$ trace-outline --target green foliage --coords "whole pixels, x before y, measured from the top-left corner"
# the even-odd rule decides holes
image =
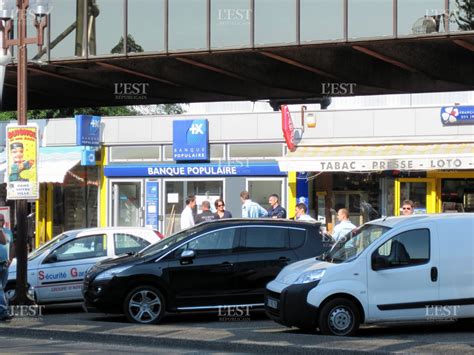
[[[469,31],[474,30],[474,0],[456,0],[456,5],[457,9],[454,14],[454,20],[458,25],[459,29],[463,31]]]
[[[143,47],[135,42],[135,40],[131,34],[127,35],[127,53],[141,52],[145,52],[144,51]],[[125,38],[121,37],[118,44],[113,48],[112,47],[111,53],[114,54],[120,54],[124,53],[123,48],[124,50],[124,39]]]
[[[163,104],[161,105],[137,106],[100,107],[70,108],[35,110],[28,110],[28,119],[48,119],[73,117],[78,114],[104,116],[126,116],[149,115],[164,115],[162,114],[177,115],[185,112],[183,105],[177,104]],[[0,121],[17,120],[17,111],[10,111],[8,112],[0,112]]]

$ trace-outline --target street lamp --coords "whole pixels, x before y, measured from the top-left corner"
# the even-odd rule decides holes
[[[4,55],[8,55],[9,47],[14,46],[18,46],[17,69],[17,117],[19,125],[27,125],[27,44],[37,44],[40,50],[43,45],[43,34],[48,21],[49,0],[0,0],[0,30],[3,37],[2,43]],[[18,305],[23,305],[34,304],[34,300],[29,297],[27,293],[27,217],[28,211],[27,200],[16,200],[16,215],[17,237],[15,246],[17,262],[16,292],[11,304]],[[27,17],[29,11],[34,17],[34,23],[37,33],[35,37],[27,37]],[[17,38],[13,39],[11,35],[13,27],[13,22],[15,17],[17,17]]]

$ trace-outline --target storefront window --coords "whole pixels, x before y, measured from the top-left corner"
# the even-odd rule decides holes
[[[165,181],[165,229],[164,234],[168,236],[176,232],[180,231],[180,217],[182,212],[186,205],[185,202],[188,196],[193,195],[196,197],[197,204],[196,209],[194,212],[196,214],[201,212],[200,207],[201,203],[206,200],[210,202],[212,211],[215,212],[214,205],[214,201],[219,198],[223,197],[224,189],[224,182],[221,180],[208,180],[204,181],[200,180],[192,180],[190,181]]]
[[[247,182],[247,190],[250,194],[250,199],[255,202],[259,203],[263,208],[268,209],[270,208],[268,201],[269,196],[272,194],[278,194],[280,198],[280,205],[285,206],[284,198],[283,185],[283,179],[248,179]]]
[[[53,195],[53,236],[68,230],[92,227],[97,227],[98,178],[98,169],[95,167],[88,167],[78,166],[68,171],[63,184],[58,184],[54,186]]]
[[[403,206],[403,201],[407,200],[411,200],[415,204],[415,208],[414,213],[419,214],[427,213],[427,183],[423,182],[400,182],[400,206]]]
[[[442,182],[441,192],[442,212],[474,212],[474,179],[443,179]]]

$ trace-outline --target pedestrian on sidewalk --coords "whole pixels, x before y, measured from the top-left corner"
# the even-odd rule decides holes
[[[277,194],[273,194],[269,196],[269,203],[271,207],[268,210],[268,217],[273,218],[286,218],[287,213],[285,209],[279,204],[279,197]]]
[[[337,218],[339,222],[334,228],[332,236],[333,238],[336,243],[357,227],[349,220],[349,212],[346,208],[342,208],[338,210],[337,214]]]
[[[215,202],[215,207],[217,212],[215,213],[216,217],[216,219],[231,218],[232,218],[232,216],[231,212],[225,209],[225,204],[223,200],[224,199],[217,199]]]
[[[202,212],[197,215],[195,221],[196,224],[203,223],[201,222],[209,221],[217,219],[214,213],[211,212],[210,207],[210,202],[206,200],[201,203],[201,210]]]
[[[316,222],[318,222],[316,220],[307,214],[307,208],[306,204],[302,203],[298,203],[296,206],[295,211],[295,220],[299,221]]]
[[[257,218],[266,217],[268,214],[266,210],[261,206],[258,203],[254,202],[250,199],[250,195],[248,191],[242,191],[240,195],[241,200],[242,204],[242,217],[245,218]]]
[[[186,206],[182,212],[181,215],[180,225],[182,230],[189,228],[195,225],[194,211],[193,211],[196,206],[196,199],[194,195],[190,195],[186,200]]]
[[[13,239],[13,235],[10,229],[4,227],[5,222],[5,218],[3,214],[0,214],[0,321],[8,321],[12,319],[12,317],[8,311],[8,303],[6,299],[5,292],[5,288],[7,283],[8,277],[8,269],[11,263],[10,252],[11,244]]]

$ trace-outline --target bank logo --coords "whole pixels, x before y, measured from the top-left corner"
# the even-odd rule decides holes
[[[196,135],[196,134],[200,134],[203,135],[204,133],[203,128],[203,124],[201,123],[202,124],[193,123],[190,129],[191,134]]]

